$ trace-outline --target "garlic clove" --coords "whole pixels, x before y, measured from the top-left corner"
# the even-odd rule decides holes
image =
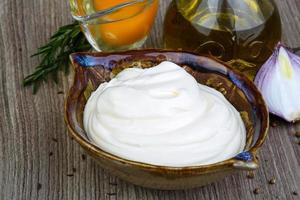
[[[262,67],[258,73],[256,77],[254,82],[263,95],[266,102],[269,108],[270,113],[274,114],[290,122],[300,120],[300,57],[293,53],[288,49],[283,46],[282,44],[278,44],[273,54],[269,59]]]

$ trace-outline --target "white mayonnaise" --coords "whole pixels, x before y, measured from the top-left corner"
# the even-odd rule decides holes
[[[242,151],[245,145],[246,131],[239,113],[225,98],[221,93],[214,89],[200,84],[188,73],[182,68],[171,62],[164,62],[157,66],[147,69],[132,68],[124,70],[108,83],[101,84],[88,100],[84,112],[84,127],[90,139],[103,150],[123,158],[135,161],[158,165],[179,167],[211,164],[225,160],[233,157]]]

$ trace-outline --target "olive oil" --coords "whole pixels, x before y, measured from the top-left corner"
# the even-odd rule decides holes
[[[281,26],[279,14],[273,2],[269,0],[260,1],[252,0],[201,0],[178,0],[172,2],[166,15],[164,30],[164,36],[165,48],[188,50],[203,54],[209,54],[229,63],[234,67],[243,72],[252,79],[260,67],[270,56],[276,44],[280,41],[281,35]]]

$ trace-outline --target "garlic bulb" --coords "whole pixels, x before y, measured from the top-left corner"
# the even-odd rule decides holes
[[[262,67],[258,73],[256,77],[254,82],[263,95],[266,102],[269,108],[270,113],[274,114],[290,122],[294,122],[300,119],[300,57],[293,53],[288,49],[279,43],[276,48],[273,54],[269,59]]]

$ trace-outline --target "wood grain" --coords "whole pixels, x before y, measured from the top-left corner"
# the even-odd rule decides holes
[[[131,199],[144,200],[154,200],[223,199],[228,200],[243,199],[300,199],[300,146],[297,138],[293,136],[296,131],[300,131],[300,123],[292,125],[275,119],[280,126],[271,128],[269,136],[260,154],[261,167],[255,174],[255,179],[247,179],[245,173],[236,174],[221,181],[202,188],[184,191],[165,191],[151,190],[132,185],[122,181],[105,172],[88,157],[79,146],[67,136],[63,118],[63,108],[64,94],[57,94],[61,91],[65,93],[70,85],[70,78],[61,77],[59,86],[52,83],[43,84],[37,95],[33,96],[30,89],[24,89],[21,85],[22,79],[32,71],[38,60],[29,58],[40,45],[45,43],[51,34],[60,26],[71,22],[67,1],[54,0],[50,1],[18,0],[0,0],[0,128],[0,200],[68,199],[127,200]],[[300,0],[276,0],[281,12],[284,34],[284,42],[292,47],[300,47]],[[161,47],[162,41],[162,27],[164,14],[170,0],[162,0],[157,20],[146,47]],[[272,185],[268,184],[268,180],[276,177],[276,184]],[[261,193],[256,195],[252,192],[256,188],[261,188]],[[292,195],[293,190],[298,192],[298,196]]]

